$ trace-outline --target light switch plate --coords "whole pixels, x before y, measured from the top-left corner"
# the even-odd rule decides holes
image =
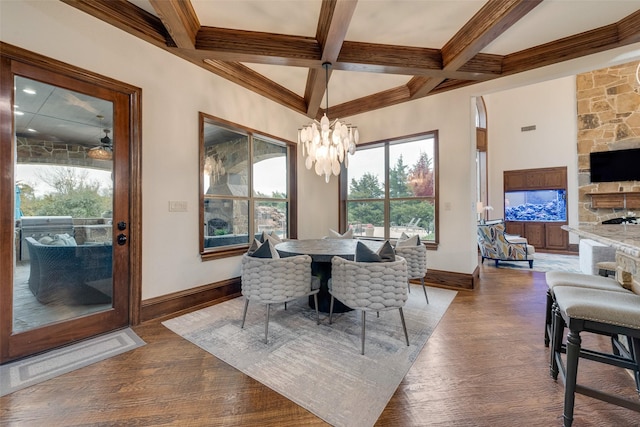
[[[186,212],[187,210],[187,202],[185,201],[169,201],[169,211],[172,212]]]

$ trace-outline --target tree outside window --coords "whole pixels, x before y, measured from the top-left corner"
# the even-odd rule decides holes
[[[350,160],[349,167],[341,183],[343,185],[348,182],[347,197],[343,201],[345,208],[345,228],[353,228],[356,235],[381,238],[398,238],[403,232],[409,235],[418,234],[423,241],[436,243],[437,230],[436,204],[437,192],[437,132],[430,132],[422,135],[358,147],[358,151]]]

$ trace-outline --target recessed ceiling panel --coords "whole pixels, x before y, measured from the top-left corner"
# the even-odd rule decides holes
[[[545,0],[535,8],[524,18],[505,31],[500,37],[486,47],[482,52],[494,54],[504,55],[516,52],[590,30],[612,24],[640,9],[640,1],[618,0],[585,1],[565,0]]]
[[[262,64],[244,63],[243,64],[267,78],[297,94],[303,98],[304,95],[308,73],[307,68]]]
[[[399,0],[394,2],[369,0],[358,2],[346,36],[346,40],[362,42],[432,48],[439,49],[456,34],[459,29],[484,5],[485,1],[450,1]]]
[[[264,32],[292,35],[315,37],[321,5],[321,0],[279,0],[275,1],[263,0],[190,0],[202,26],[206,26]]]
[[[404,85],[410,80],[410,76],[401,75],[383,74],[334,70],[331,75],[329,83],[329,109],[334,105],[357,99],[399,86]],[[325,107],[326,100],[324,97],[321,106]]]

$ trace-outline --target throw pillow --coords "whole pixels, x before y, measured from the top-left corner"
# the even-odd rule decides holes
[[[329,229],[329,234],[326,238],[333,239],[352,239],[353,237],[353,229],[351,229],[347,230],[344,234],[340,234],[340,233],[332,229]]]
[[[248,255],[252,255],[261,245],[261,244],[255,237],[252,243],[247,252]]]
[[[58,245],[69,246],[76,246],[77,244],[74,238],[68,234],[66,233],[62,233],[64,234],[55,234],[53,240],[56,241],[61,241],[64,243],[60,244],[58,242]]]
[[[269,239],[265,243],[261,244],[259,248],[254,251],[250,256],[260,258],[271,258],[275,259],[280,258],[278,253]]]
[[[271,232],[272,233],[268,233],[264,230],[262,234],[259,242],[263,243],[269,240],[271,241],[273,245],[275,245],[282,242],[282,241],[275,233]]]
[[[380,248],[376,253],[368,247],[362,242],[358,241],[356,246],[355,259],[356,262],[391,262],[395,261],[395,253],[393,248],[388,239]]]
[[[38,242],[45,245],[49,245],[53,242],[53,238],[52,238],[49,236],[44,236],[38,240]]]
[[[401,247],[418,246],[421,244],[420,240],[419,235],[415,235],[411,237],[408,237],[408,235],[406,239],[399,238],[396,243],[396,248]]]

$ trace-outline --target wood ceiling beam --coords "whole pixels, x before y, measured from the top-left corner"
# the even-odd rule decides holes
[[[148,0],[160,18],[169,34],[177,47],[187,49],[195,49],[195,44],[196,36],[200,27],[200,22],[189,0]]]
[[[317,27],[316,38],[322,50],[321,59],[322,64],[328,63],[333,64],[337,62],[339,54],[343,46],[347,31],[357,4],[356,0],[323,0]],[[307,104],[307,116],[312,117],[317,116],[319,111],[321,102],[326,92],[326,87],[331,75],[332,69],[330,68],[325,72],[319,72],[310,68],[307,78],[304,98]]]
[[[161,20],[155,16],[125,0],[114,0],[110,1],[102,0],[60,0],[64,3],[112,25],[128,33],[146,41],[158,47],[165,48],[167,41],[171,39]]]
[[[410,75],[415,76],[405,85],[331,107],[331,114],[342,118],[491,79],[537,68],[630,44],[640,42],[640,10],[613,24],[504,56],[478,53],[482,48],[524,15],[527,9],[535,7],[542,0],[489,0],[483,9],[452,38],[442,50],[401,46],[381,47],[379,52],[374,52],[380,45],[343,41],[337,35],[334,43],[342,46],[333,65],[333,69]],[[297,112],[308,115],[311,96],[303,98],[238,62],[248,62],[306,67],[310,69],[309,82],[323,81],[322,61],[329,43],[329,29],[335,18],[337,27],[345,34],[348,23],[339,24],[339,19],[345,19],[347,13],[332,17],[339,5],[348,9],[350,0],[325,0],[322,8],[329,8],[319,24],[318,39],[275,34],[206,27],[201,27],[195,36],[195,50],[191,44],[191,34],[196,26],[193,20],[195,15],[166,19],[166,27],[160,19],[125,0],[60,0],[71,6],[197,65]],[[183,13],[188,1],[171,0],[170,5]],[[160,0],[150,0],[167,14],[171,14],[169,7]],[[307,88],[305,94],[318,93],[317,89]],[[320,25],[328,25],[327,29],[320,29]],[[486,8],[493,10],[493,14],[487,12]]]
[[[201,27],[196,38],[196,49],[200,51],[201,55],[213,60],[219,60],[243,62],[256,62],[269,63],[258,58],[281,58],[280,63],[289,60],[306,60],[305,64],[311,63],[319,65],[321,58],[321,49],[319,43],[314,38],[261,32],[209,27]]]
[[[457,70],[479,53],[483,49],[542,2],[542,0],[490,0],[442,47],[443,69],[448,70]]]
[[[616,23],[603,27],[530,48],[505,56],[503,63],[503,75],[509,75],[538,68],[615,48],[627,43],[619,43],[618,30]]]
[[[406,85],[402,85],[391,89],[380,92],[354,100],[334,106],[330,108],[332,119],[347,117],[390,106],[410,101],[410,94]]]
[[[306,112],[304,99],[286,88],[274,82],[242,64],[210,60],[204,60],[205,68],[226,79],[235,83],[284,106],[301,113]]]
[[[441,49],[443,71],[457,71],[480,53],[481,50],[498,37],[537,6],[543,0],[489,0]],[[427,95],[445,81],[443,77],[426,79],[419,77],[412,79],[410,87],[413,99],[417,99]]]
[[[619,41],[624,45],[633,43],[640,42],[640,9],[628,16],[618,21],[617,25],[619,36]]]

